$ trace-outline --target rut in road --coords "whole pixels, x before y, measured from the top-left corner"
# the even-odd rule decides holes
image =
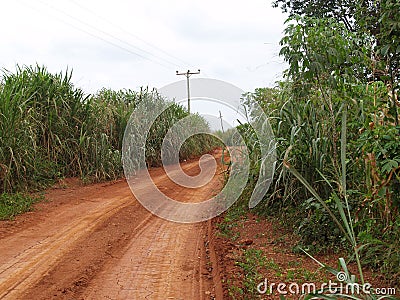
[[[99,184],[69,189],[50,190],[46,196],[51,202],[42,204],[34,212],[18,217],[16,222],[1,223],[0,232],[0,299],[208,299],[221,289],[217,278],[212,279],[208,250],[204,245],[207,238],[207,222],[192,224],[178,224],[161,219],[148,212],[136,201],[124,179],[114,184]],[[177,186],[170,181],[161,168],[149,170],[155,183],[167,196],[187,202],[207,200],[220,190],[222,183],[220,177],[216,173],[210,183],[200,188],[190,189]],[[197,160],[182,164],[182,167],[188,175],[196,175],[199,171]]]

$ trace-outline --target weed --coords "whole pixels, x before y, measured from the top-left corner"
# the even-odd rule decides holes
[[[268,262],[264,255],[262,250],[249,248],[251,249],[243,250],[243,254],[241,257],[241,259],[236,262],[236,265],[240,267],[243,271],[244,277],[242,282],[242,286],[241,290],[243,291],[244,299],[255,299],[256,295],[258,295],[257,289],[257,285],[262,281],[263,277],[260,272],[261,268],[265,267]]]
[[[0,196],[0,220],[8,220],[12,219],[17,215],[31,210],[34,203],[38,201],[43,199],[43,197],[36,197],[25,194],[19,193],[10,194],[8,193],[2,193]]]

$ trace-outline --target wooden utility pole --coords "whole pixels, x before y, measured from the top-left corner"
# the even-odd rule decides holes
[[[185,75],[187,79],[187,87],[188,103],[188,111],[190,114],[190,94],[189,77],[192,75],[196,74],[200,74],[200,70],[199,68],[197,72],[191,72],[189,69],[188,71],[183,73],[178,73],[180,72],[176,71],[176,75]]]
[[[220,118],[219,116],[220,119],[222,131],[224,134],[224,130],[222,116],[220,109],[219,112]]]

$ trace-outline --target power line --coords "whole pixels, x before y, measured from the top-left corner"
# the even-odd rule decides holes
[[[170,69],[170,67],[163,63],[150,58],[143,55],[126,47],[117,44],[105,38],[90,32],[66,21],[62,19],[58,18],[57,19],[65,24],[74,28],[91,36],[101,40],[122,50],[146,60],[150,61],[166,68],[166,69]],[[157,58],[157,57],[152,54],[133,45],[100,29],[69,14],[43,1],[40,0],[38,1],[54,10],[57,11],[80,23],[101,33],[131,47],[147,53]],[[169,62],[172,65],[177,66]],[[51,16],[55,17],[54,15]]]
[[[86,22],[81,20],[70,14],[53,6],[48,3],[41,0],[38,0],[41,2],[46,5],[52,9],[62,13],[70,18],[79,22],[99,32],[116,40],[131,47],[143,52],[148,53],[146,54],[152,55],[151,53],[141,49],[113,35]],[[134,51],[130,51],[130,53],[132,53],[144,59],[155,62],[161,65],[163,64],[159,62],[157,62],[145,56]],[[164,66],[168,68],[165,64]]]
[[[189,67],[190,64],[179,58],[171,54],[157,46],[132,33],[128,31],[123,27],[116,24],[105,18],[104,17],[99,15],[90,9],[73,0],[69,0],[75,5],[84,9],[93,15],[100,19],[121,30],[131,36],[135,38],[149,46],[163,53],[173,59],[180,62],[181,64],[188,65]],[[176,66],[180,66],[177,64],[171,63]],[[171,62],[168,60],[164,60],[169,62]]]

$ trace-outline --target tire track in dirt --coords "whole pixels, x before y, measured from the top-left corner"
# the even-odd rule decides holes
[[[209,283],[205,284],[208,280],[208,274],[205,264],[203,246],[207,228],[206,223],[194,224],[176,224],[154,216],[150,225],[143,228],[131,241],[124,252],[123,257],[109,264],[88,287],[82,298],[87,299],[210,299],[212,288]],[[212,184],[196,190],[178,189],[174,191],[166,192],[168,196],[187,202],[192,198],[197,200],[206,199],[216,190],[220,183],[216,179]]]
[[[125,181],[121,181],[115,184],[100,184],[78,188],[67,193],[63,191],[49,191],[49,198],[59,197],[64,199],[62,203],[47,211],[35,212],[31,215],[31,221],[14,230],[9,225],[1,230],[2,236],[0,246],[0,299],[11,299],[210,299],[213,292],[213,286],[210,274],[207,270],[204,243],[207,232],[207,223],[189,224],[179,224],[166,221],[150,214],[134,199]],[[164,193],[171,197],[187,202],[209,199],[222,185],[217,173],[209,184],[197,189],[186,189],[172,184],[161,168],[150,170],[153,180]],[[193,161],[181,165],[188,175],[196,175],[199,171],[197,162]],[[38,221],[32,221],[37,215]]]
[[[113,201],[99,202],[101,205],[87,212],[87,215],[80,216],[74,220],[62,226],[57,226],[57,230],[52,235],[47,236],[46,231],[40,232],[40,236],[35,236],[35,228],[31,232],[34,238],[24,245],[26,248],[19,250],[19,245],[22,240],[32,238],[29,234],[22,233],[21,239],[17,236],[12,236],[2,241],[0,248],[2,255],[1,261],[8,260],[0,267],[0,297],[18,298],[20,290],[19,286],[22,285],[23,289],[30,286],[34,285],[74,244],[80,237],[88,233],[94,229],[96,225],[104,221],[114,214],[120,209],[128,205],[132,198],[131,196],[114,198]],[[17,251],[17,255],[12,253]],[[47,226],[40,226],[42,228]],[[6,255],[11,255],[12,257]]]

